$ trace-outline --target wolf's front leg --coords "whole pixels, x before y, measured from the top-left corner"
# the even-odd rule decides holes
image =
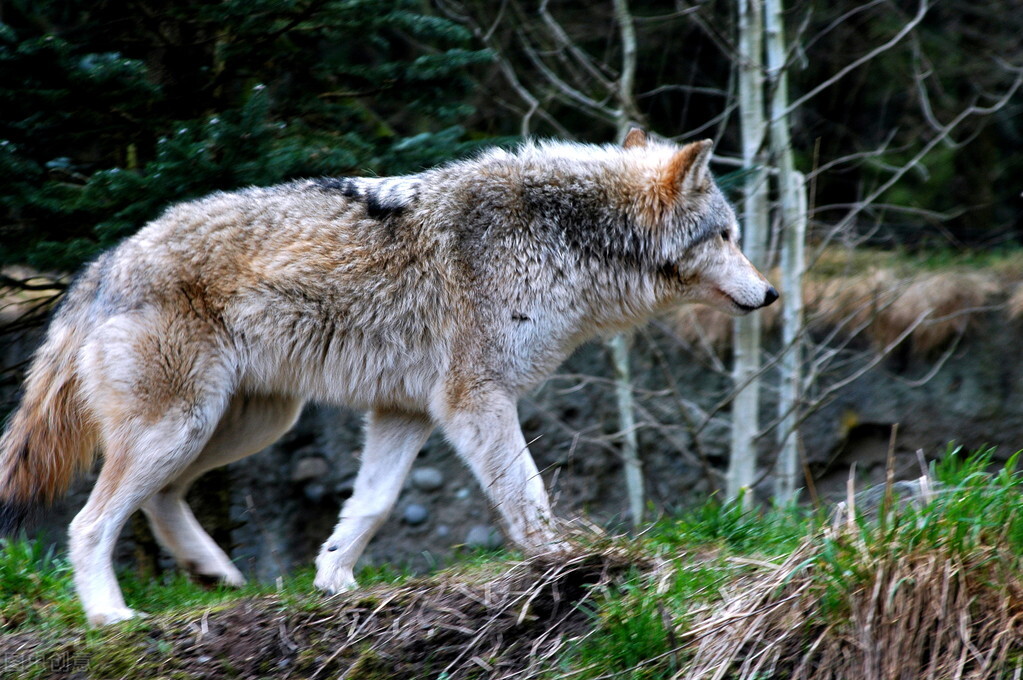
[[[357,587],[353,573],[355,565],[371,538],[390,513],[414,460],[433,428],[431,420],[424,414],[375,410],[367,416],[365,445],[352,497],[347,500],[340,513],[340,519],[331,536],[324,544],[316,560],[317,571],[314,586],[331,594]]]
[[[565,549],[556,531],[546,488],[530,454],[519,424],[516,404],[513,397],[494,385],[485,385],[468,392],[463,385],[453,391],[460,396],[456,399],[448,399],[439,418],[446,434],[460,456],[466,461],[501,517],[509,538],[529,553],[540,553]]]

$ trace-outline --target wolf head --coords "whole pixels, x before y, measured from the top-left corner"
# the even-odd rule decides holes
[[[642,130],[633,129],[622,146],[641,158],[653,159],[638,191],[638,221],[654,232],[661,261],[658,272],[662,289],[661,297],[666,303],[695,302],[707,304],[731,315],[742,315],[771,304],[779,297],[777,291],[739,249],[740,232],[734,211],[713,180],[709,168],[712,144],[708,139],[680,147],[649,143]]]

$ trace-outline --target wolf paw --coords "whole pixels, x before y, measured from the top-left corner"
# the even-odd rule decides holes
[[[355,580],[351,570],[334,570],[330,573],[324,574],[317,572],[313,585],[329,595],[335,595],[353,590],[359,587]]]
[[[226,569],[224,573],[220,575],[220,579],[223,584],[233,587],[243,587],[246,583],[246,579],[237,568]]]
[[[87,615],[88,624],[92,627],[100,627],[110,625],[135,618],[145,618],[149,615],[126,607],[118,607],[110,610],[92,613]]]
[[[209,571],[193,568],[189,570],[195,579],[204,584],[211,585],[222,584],[231,587],[241,587],[245,585],[246,580],[239,570],[232,565],[228,564]]]
[[[317,567],[317,573],[314,582],[315,587],[331,595],[356,589],[358,585],[354,577],[352,568],[332,563],[329,556],[322,555],[316,559]]]

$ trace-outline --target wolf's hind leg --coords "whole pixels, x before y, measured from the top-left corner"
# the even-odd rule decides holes
[[[204,473],[257,452],[270,445],[292,427],[301,410],[302,402],[298,399],[276,396],[235,395],[202,452],[179,476],[154,494],[142,507],[158,540],[175,558],[180,565],[190,572],[235,586],[244,584],[244,578],[225,553],[199,524],[185,499],[185,495],[193,482]]]
[[[366,436],[361,465],[356,478],[354,491],[341,510],[340,519],[330,538],[324,544],[316,560],[317,572],[313,585],[332,594],[356,587],[353,573],[355,564],[379,526],[385,521],[398,497],[404,481],[416,456],[434,427],[429,417],[424,414],[384,411],[376,410],[367,415]]]
[[[97,328],[79,353],[78,368],[89,409],[98,426],[104,458],[100,474],[85,506],[74,518],[69,529],[69,549],[76,588],[90,625],[103,625],[132,617],[135,613],[127,608],[115,577],[112,561],[113,548],[126,519],[156,492],[181,475],[206,446],[229,403],[236,378],[235,360],[224,354],[224,348],[205,321],[167,309],[153,307],[109,318]]]
[[[139,418],[115,424],[104,438],[105,460],[96,484],[85,506],[72,521],[70,528],[70,557],[74,570],[74,582],[90,625],[105,625],[133,617],[135,612],[126,607],[113,570],[112,555],[115,542],[128,516],[156,491],[181,474],[198,455],[211,433],[219,415],[219,409],[208,418],[198,417],[189,409],[174,409],[152,425]]]

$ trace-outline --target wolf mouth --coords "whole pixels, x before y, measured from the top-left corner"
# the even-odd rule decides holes
[[[760,308],[760,306],[754,306],[741,303],[732,296],[720,288],[716,287],[713,289],[718,295],[732,305],[737,310],[744,314],[752,312]]]

